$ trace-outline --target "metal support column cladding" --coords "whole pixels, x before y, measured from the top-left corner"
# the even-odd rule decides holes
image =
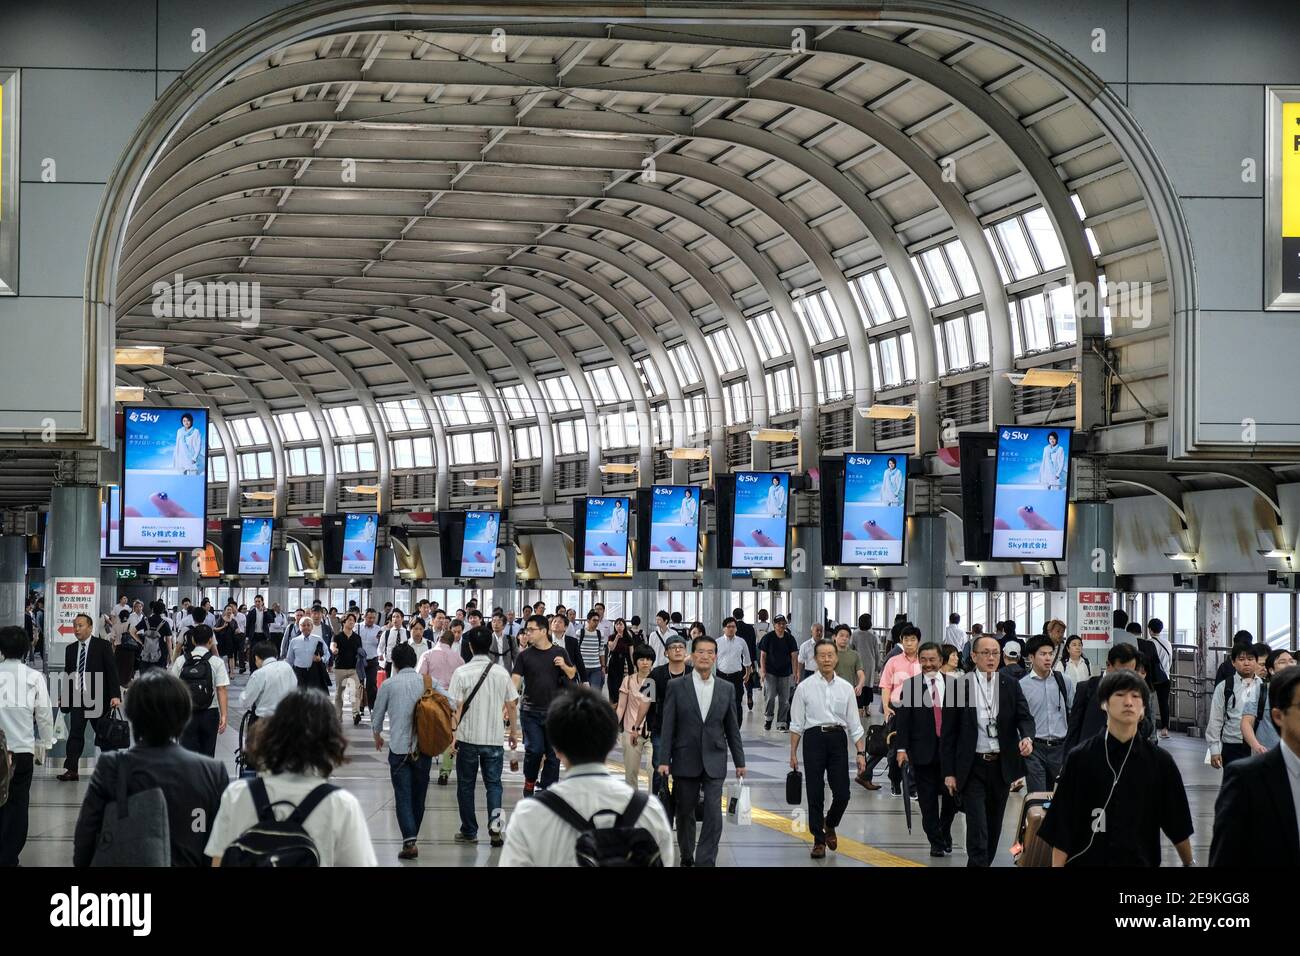
[[[908,520],[907,533],[907,575],[908,615],[910,622],[920,628],[924,641],[940,641],[944,628],[943,599],[946,588],[947,529],[945,516],[941,509],[941,486],[937,479],[924,477],[911,483],[913,502],[912,514]]]
[[[789,628],[800,644],[811,636],[811,625],[823,622],[825,584],[821,548],[821,527],[814,524],[804,524],[795,527],[792,532],[790,554],[791,610]]]
[[[279,603],[283,612],[287,614],[291,611],[287,607],[290,563],[287,545],[282,543],[281,547],[273,548],[270,555],[267,594],[265,598],[266,607],[270,608]]]
[[[394,601],[395,595],[396,565],[396,557],[390,541],[386,541],[383,547],[376,548],[368,606],[381,609],[385,603]]]
[[[1079,628],[1078,613],[1080,591],[1113,591],[1115,583],[1113,517],[1113,506],[1107,501],[1106,476],[1100,459],[1082,455],[1071,462],[1074,498],[1069,511],[1067,539],[1068,604],[1067,633],[1077,633]],[[1094,648],[1085,644],[1085,651],[1096,674],[1103,667],[1107,645],[1092,641],[1100,646]]]
[[[516,607],[518,599],[518,582],[517,549],[513,523],[504,519],[499,522],[500,539],[495,557],[495,571],[492,583],[492,601],[490,606],[481,607],[485,614],[490,614],[493,607],[499,606],[506,610]]]
[[[21,535],[9,535],[0,537],[0,621],[8,623],[18,623],[24,620],[27,577],[27,539]]]

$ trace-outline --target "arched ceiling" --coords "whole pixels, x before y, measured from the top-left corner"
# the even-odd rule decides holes
[[[703,439],[723,462],[722,379],[702,333],[727,327],[744,358],[754,427],[768,423],[767,386],[747,313],[773,309],[789,336],[803,394],[795,426],[806,449],[817,447],[813,349],[794,311],[801,291],[825,288],[842,317],[855,374],[854,406],[874,399],[865,329],[845,277],[885,263],[899,284],[916,347],[920,447],[933,451],[941,425],[933,321],[908,255],[954,237],[966,247],[990,325],[990,418],[1013,417],[1008,299],[980,220],[1040,205],[1046,209],[1076,281],[1094,279],[1098,268],[1070,194],[1080,197],[1111,281],[1131,275],[1157,282],[1155,336],[1168,322],[1164,256],[1137,180],[1077,89],[1055,81],[1006,44],[933,23],[808,27],[795,51],[788,26],[577,22],[406,23],[389,20],[386,27],[318,33],[259,56],[200,101],[170,137],[136,194],[120,255],[114,300],[119,344],[170,344],[168,363],[206,388],[227,418],[360,401],[384,434],[375,402],[418,397],[438,425],[435,392],[481,388],[502,435],[507,426],[498,388],[520,384],[538,406],[546,403],[536,377],[595,365],[618,365],[634,391],[642,386],[628,357],[653,361],[675,411],[683,398],[665,348],[685,343],[701,368],[711,425]],[[186,280],[258,282],[260,324],[154,316],[154,286],[181,274]],[[1107,384],[1090,351],[1103,338],[1099,314],[1079,314],[1080,419],[1089,427],[1111,422]],[[176,376],[141,367],[130,378],[164,394],[176,392]],[[643,477],[649,460],[648,407],[638,397]],[[868,421],[853,415],[857,448],[871,441]],[[672,445],[689,443],[681,418],[673,420]],[[618,397],[582,394],[582,402],[612,403]],[[498,287],[507,293],[503,311],[491,307]]]

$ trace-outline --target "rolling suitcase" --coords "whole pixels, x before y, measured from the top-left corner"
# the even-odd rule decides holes
[[[1016,866],[1029,868],[1048,867],[1052,866],[1052,848],[1039,837],[1039,830],[1052,799],[1052,792],[1036,792],[1025,795],[1016,834],[1017,842],[1011,849]]]

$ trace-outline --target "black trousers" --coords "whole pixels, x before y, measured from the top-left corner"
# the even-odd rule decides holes
[[[961,793],[967,828],[968,867],[989,867],[997,851],[1005,809],[1009,794],[1009,786],[1003,778],[1000,760],[986,761],[976,753],[967,782]]]
[[[744,670],[728,674],[718,671],[716,675],[734,686],[735,696],[735,706],[738,722],[742,719],[744,694]]]
[[[193,714],[182,733],[180,743],[183,748],[214,758],[220,722],[220,712],[218,707],[210,707],[198,713]]]
[[[825,843],[825,827],[834,828],[838,826],[849,803],[850,789],[847,736],[845,730],[825,731],[812,727],[802,736],[803,755],[807,773],[806,786],[809,811],[809,827],[815,843]],[[825,781],[829,782],[832,795],[832,802],[828,813],[824,813]]]
[[[365,669],[365,685],[367,709],[373,713],[373,706],[378,694],[377,679],[379,664],[377,659],[367,659]]]
[[[77,772],[78,761],[81,757],[85,747],[86,726],[91,728],[92,739],[103,716],[92,718],[87,716],[87,712],[81,708],[73,708],[68,711],[69,722],[69,737],[65,750],[64,770],[72,772]]]
[[[951,825],[956,813],[955,801],[943,785],[940,765],[937,760],[928,764],[912,763],[912,771],[917,791],[923,829],[932,847],[946,848],[951,845]]]
[[[1168,719],[1170,707],[1170,698],[1171,682],[1165,682],[1154,685],[1154,689],[1158,705],[1159,717],[1158,730],[1168,730]]]
[[[32,753],[13,753],[12,757],[11,774],[8,799],[0,809],[0,867],[14,867],[19,865],[19,856],[25,844],[28,833],[30,788],[34,770],[34,758]]]
[[[1252,753],[1249,745],[1242,743],[1238,744],[1225,742],[1222,745],[1222,755],[1223,765],[1225,768],[1233,762],[1249,758]]]
[[[682,865],[715,866],[723,828],[721,802],[724,780],[720,778],[698,777],[686,778],[673,775],[673,794],[676,805],[676,826]],[[695,809],[703,791],[703,824],[697,848]]]

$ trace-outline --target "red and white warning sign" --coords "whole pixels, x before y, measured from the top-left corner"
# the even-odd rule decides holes
[[[52,604],[47,619],[50,632],[47,636],[51,650],[52,659],[61,660],[52,654],[57,646],[65,644],[75,639],[73,625],[75,617],[80,614],[87,614],[94,621],[97,615],[99,582],[94,578],[81,577],[77,578],[55,578],[47,592]]]
[[[1092,641],[1104,642],[1110,640],[1112,621],[1112,594],[1108,591],[1085,591],[1079,590],[1077,600],[1077,632],[1085,643]]]

